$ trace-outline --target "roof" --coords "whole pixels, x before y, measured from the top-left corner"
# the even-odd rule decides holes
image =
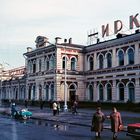
[[[121,38],[117,38],[102,42],[99,42],[99,43],[87,46],[85,48],[86,51],[93,50],[97,50],[101,49],[108,48],[121,45],[126,44],[132,42],[140,41],[140,32],[137,33],[129,35],[123,36]]]

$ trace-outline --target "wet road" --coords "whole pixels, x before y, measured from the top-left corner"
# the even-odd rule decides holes
[[[64,124],[57,122],[46,121],[36,120],[20,121],[15,120],[11,118],[8,116],[1,116],[0,114],[0,140],[49,140],[47,139],[52,140],[95,140],[94,133],[90,132],[90,128],[88,127],[79,126],[74,125]],[[100,139],[101,140],[112,140],[111,135],[112,137],[112,133],[109,131],[111,130],[104,130]],[[121,132],[118,137],[118,140],[134,140],[130,137],[126,136],[126,134],[125,132]]]

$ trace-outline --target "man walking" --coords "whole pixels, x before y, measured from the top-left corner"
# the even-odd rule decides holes
[[[99,107],[95,110],[97,111],[93,114],[92,123],[93,128],[94,126],[95,135],[96,139],[98,137],[100,137],[101,132],[103,129],[103,123],[105,119],[105,117],[104,113],[101,112],[101,108]]]

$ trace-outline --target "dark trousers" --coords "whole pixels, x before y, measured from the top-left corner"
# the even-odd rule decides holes
[[[57,110],[53,110],[53,116],[55,116],[57,112]]]

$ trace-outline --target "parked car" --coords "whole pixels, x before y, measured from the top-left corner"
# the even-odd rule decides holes
[[[140,139],[140,123],[136,123],[134,124],[128,124],[127,129],[127,135],[130,136],[131,136],[137,139]]]
[[[16,112],[14,117],[16,118],[14,119],[25,119],[23,120],[28,119],[32,116],[32,112],[28,111],[28,109],[21,109],[21,110]]]

